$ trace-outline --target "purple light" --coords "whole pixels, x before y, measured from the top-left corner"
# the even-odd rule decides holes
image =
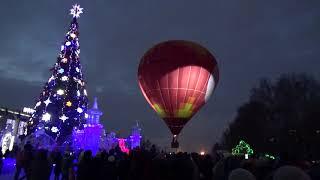
[[[101,139],[101,134],[103,130],[103,126],[100,124],[85,124],[83,130],[78,130],[73,132],[73,141],[75,148],[79,149],[90,150],[91,150],[93,154],[96,154],[99,148],[99,146]]]

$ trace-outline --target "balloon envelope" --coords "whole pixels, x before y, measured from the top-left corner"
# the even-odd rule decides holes
[[[178,135],[184,126],[192,117],[206,102],[217,85],[219,78],[219,73],[216,60],[212,54],[203,47],[193,42],[178,40],[171,40],[156,45],[145,53],[140,62],[138,70],[138,79],[140,88],[144,96],[150,105],[165,122],[174,135]]]

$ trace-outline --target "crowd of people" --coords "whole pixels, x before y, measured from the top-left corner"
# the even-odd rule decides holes
[[[16,159],[14,179],[41,180],[51,179],[60,180],[104,180],[185,180],[320,180],[320,165],[318,164],[306,161],[293,161],[289,159],[283,158],[272,159],[255,157],[246,159],[240,156],[233,156],[225,157],[218,153],[211,155],[202,155],[195,153],[167,153],[159,151],[153,146],[149,149],[137,149],[130,152],[129,154],[123,153],[119,147],[114,148],[109,151],[101,150],[94,156],[90,150],[71,151],[68,147],[63,151],[57,148],[51,151],[33,148],[31,144],[26,144],[23,149],[18,149],[6,156],[14,156]]]

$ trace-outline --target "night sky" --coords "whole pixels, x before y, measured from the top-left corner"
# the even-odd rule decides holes
[[[306,72],[320,79],[320,0],[273,0],[265,1],[243,0],[157,0],[86,0],[80,1],[58,0],[0,0],[0,20],[1,24],[0,33],[0,105],[15,109],[25,107],[34,107],[35,102],[45,83],[51,75],[49,70],[54,64],[72,18],[69,14],[69,10],[74,3],[79,3],[85,9],[79,20],[81,52],[80,56],[90,100],[95,96],[99,98],[100,107],[104,113],[102,121],[108,131],[113,130],[123,136],[127,136],[132,125],[138,120],[141,124],[144,136],[153,142],[169,148],[171,140],[171,135],[165,124],[156,114],[147,103],[141,93],[137,83],[137,70],[140,59],[145,52],[154,45],[162,41],[173,39],[181,39],[195,41],[208,48],[217,58],[220,70],[220,81],[216,90],[209,101],[185,127],[180,136],[180,143],[182,150],[193,151],[208,150],[220,138],[222,133],[235,116],[238,107],[247,100],[251,88],[256,85],[259,79],[265,77],[275,79],[282,73]]]

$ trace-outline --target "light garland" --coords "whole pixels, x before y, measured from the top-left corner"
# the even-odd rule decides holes
[[[239,144],[234,148],[232,150],[232,154],[235,155],[242,155],[244,154],[253,155],[254,152],[253,149],[251,149],[250,145],[245,142],[244,140],[240,140]]]

